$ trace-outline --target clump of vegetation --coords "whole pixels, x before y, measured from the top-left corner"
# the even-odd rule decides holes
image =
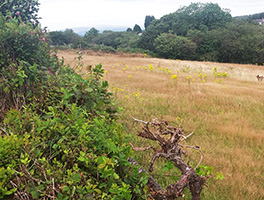
[[[144,173],[138,174],[138,167],[130,165],[127,159],[131,152],[131,147],[126,144],[126,138],[119,123],[117,123],[115,113],[119,111],[111,102],[111,95],[108,91],[108,83],[102,80],[104,70],[100,64],[92,68],[84,78],[73,69],[68,66],[64,65],[63,59],[59,60],[57,54],[50,49],[46,32],[38,28],[34,28],[31,24],[11,18],[7,20],[1,15],[0,20],[0,38],[1,42],[0,57],[0,103],[1,107],[0,132],[0,198],[11,199],[129,199],[144,199],[144,188],[148,178]],[[78,63],[75,69],[82,68],[82,64]]]
[[[202,74],[199,70],[198,74],[199,72],[198,76],[200,79],[202,83],[203,81],[203,83],[207,81],[207,74]]]
[[[217,71],[217,67],[214,67],[213,72],[214,77],[218,78],[223,77],[225,78],[229,76],[226,72],[219,72]]]

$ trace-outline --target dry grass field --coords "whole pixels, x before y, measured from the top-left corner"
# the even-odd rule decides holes
[[[136,146],[147,146],[150,142],[135,137],[141,126],[132,120],[130,116],[150,122],[155,117],[169,121],[174,125],[179,124],[180,120],[184,120],[183,125],[186,135],[194,131],[196,133],[184,143],[190,145],[198,145],[203,151],[205,156],[201,165],[212,166],[214,174],[208,179],[208,186],[203,189],[202,199],[210,200],[214,199],[255,200],[264,199],[264,81],[258,81],[255,75],[260,74],[264,75],[264,66],[229,64],[206,62],[186,61],[151,58],[145,55],[119,55],[83,52],[83,73],[87,65],[95,65],[101,63],[105,71],[104,79],[108,81],[117,106],[124,108],[120,121],[125,126],[127,135],[131,137],[131,142]],[[161,169],[164,162],[162,161],[155,163],[153,175],[163,187],[171,181],[160,173]],[[152,154],[151,150],[144,152],[135,152],[133,156],[146,170]],[[64,57],[66,62],[73,67],[77,65],[78,61],[73,59],[79,55],[72,51],[60,51],[59,56]],[[190,164],[195,166],[199,159],[199,155],[186,148],[188,155],[185,159],[191,159]],[[224,180],[216,180],[218,173],[223,173]],[[188,191],[184,199],[189,199]],[[169,174],[173,172],[165,172]]]

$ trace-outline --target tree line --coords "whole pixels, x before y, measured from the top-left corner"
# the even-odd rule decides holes
[[[164,16],[156,20],[154,16],[146,16],[143,30],[137,24],[133,29],[129,28],[125,31],[120,32],[108,31],[99,32],[96,28],[90,28],[82,38],[71,30],[49,32],[52,45],[70,45],[74,48],[90,48],[94,50],[101,50],[109,52],[123,51],[128,52],[148,52],[154,56],[170,59],[178,59],[238,63],[243,63],[264,64],[264,26],[254,23],[253,19],[257,17],[263,17],[262,13],[249,16],[246,21],[241,18],[232,17],[229,9],[222,9],[218,4],[212,3],[193,3],[188,6],[182,7],[175,12]]]

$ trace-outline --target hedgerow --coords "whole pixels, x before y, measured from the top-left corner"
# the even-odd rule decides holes
[[[30,24],[20,23],[11,18],[7,19],[1,16],[0,21],[0,109],[1,107],[0,124],[0,199],[97,199],[145,199],[145,186],[148,178],[144,173],[140,173],[138,168],[130,165],[127,159],[131,154],[131,148],[127,143],[127,139],[124,134],[122,126],[118,123],[115,114],[119,110],[112,104],[111,95],[108,91],[108,83],[101,80],[104,72],[101,63],[95,66],[85,74],[76,73],[76,70],[65,65],[51,49],[45,32],[40,28],[33,28]]]

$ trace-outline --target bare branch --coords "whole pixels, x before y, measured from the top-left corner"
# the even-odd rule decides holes
[[[4,134],[5,133],[8,137],[10,134],[10,130],[8,134],[6,128],[7,127],[0,127],[0,128]]]
[[[178,129],[175,131],[174,132],[170,139],[171,143],[174,143],[176,140],[177,135],[179,139],[180,130]]]
[[[180,136],[184,138],[179,139],[181,140],[179,141],[183,141],[187,139],[192,135],[195,133],[193,132],[190,133],[190,134],[186,136],[182,135]]]
[[[33,176],[29,173],[24,165],[22,165],[23,170],[24,170],[29,177],[30,178],[35,181],[37,182],[44,183],[42,180],[34,178],[35,177],[31,177]]]
[[[132,147],[132,150],[137,151],[144,151],[149,149],[153,149],[156,153],[156,149],[155,148],[151,146],[145,147],[134,147],[131,143],[127,143]]]
[[[181,120],[181,124],[180,122],[179,128],[183,128],[182,127],[184,120]]]
[[[151,124],[153,123],[143,121],[135,118],[132,116],[131,118],[135,121],[146,124]]]
[[[179,144],[179,146],[187,148],[190,148],[200,151],[201,155],[200,160],[194,169],[196,170],[199,166],[203,159],[204,155],[202,151],[199,146],[195,146],[183,145]]]
[[[153,166],[156,159],[160,157],[165,157],[166,158],[169,156],[167,154],[163,153],[155,153],[152,158],[149,168],[149,172],[152,172],[153,170]]]

